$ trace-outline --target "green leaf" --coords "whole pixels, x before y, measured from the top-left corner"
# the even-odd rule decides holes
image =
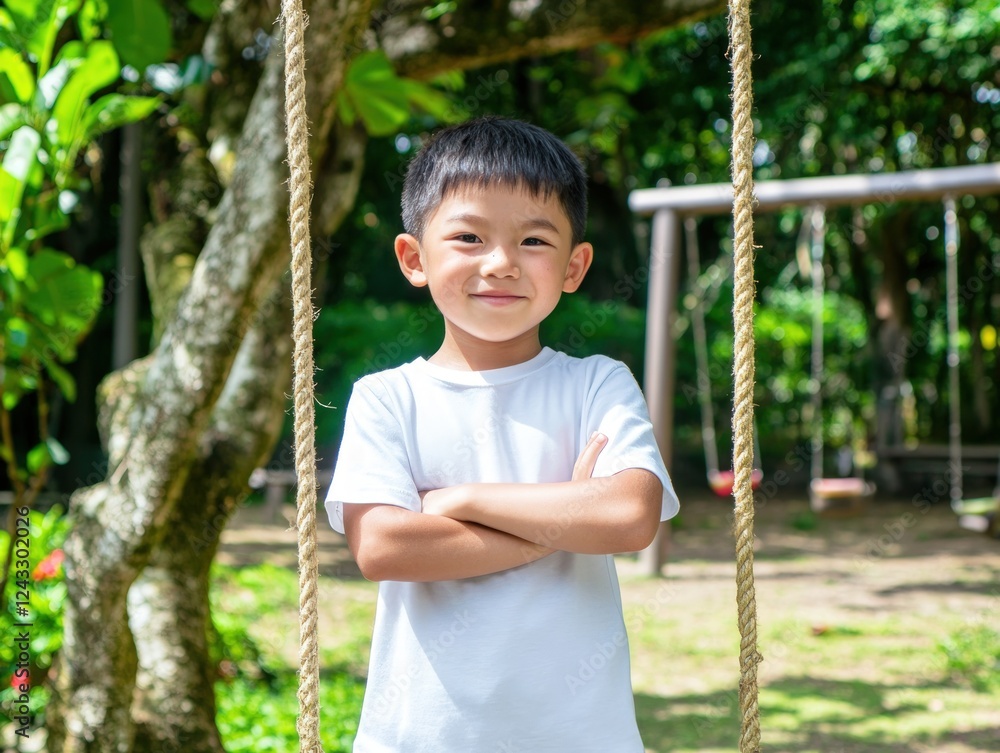
[[[211,20],[215,14],[218,7],[218,0],[187,0],[187,7],[202,20]]]
[[[127,96],[119,94],[109,94],[99,99],[87,108],[83,118],[83,138],[89,142],[99,135],[130,123],[141,121],[154,112],[160,102],[159,98]]]
[[[17,358],[22,351],[27,347],[30,337],[30,327],[24,319],[15,316],[10,318],[6,323],[4,330],[8,348],[8,355]]]
[[[26,180],[28,172],[37,159],[37,153],[41,140],[39,133],[29,126],[25,125],[16,130],[12,136],[2,164],[5,171],[16,179],[22,181]]]
[[[69,453],[63,445],[53,437],[49,437],[46,442],[50,457],[55,464],[60,465],[65,465],[68,461],[70,457]]]
[[[14,279],[22,283],[26,279],[28,272],[28,258],[23,249],[15,247],[9,250],[4,260],[4,264]]]
[[[342,88],[337,94],[337,111],[340,118],[346,125],[351,126],[356,122],[357,115],[346,92]]]
[[[421,16],[425,19],[429,21],[435,20],[448,13],[454,12],[457,8],[458,4],[453,0],[447,0],[443,2],[439,2],[432,6],[424,8],[421,12]]]
[[[457,122],[460,118],[458,109],[447,95],[421,82],[410,79],[403,79],[403,84],[409,102],[431,115],[439,121],[444,122]]]
[[[26,125],[17,129],[12,135],[0,172],[0,233],[0,246],[8,249],[12,245],[15,228],[21,214],[21,203],[28,176],[37,159],[37,154],[41,136],[32,128]]]
[[[465,75],[463,71],[458,70],[446,71],[433,77],[429,83],[439,86],[450,91],[460,91],[465,85]]]
[[[37,62],[39,76],[47,72],[52,57],[53,47],[58,33],[67,19],[79,9],[82,0],[7,0],[6,4],[17,33],[25,42],[27,51]]]
[[[75,402],[77,394],[75,381],[71,374],[52,359],[43,358],[46,370],[50,377],[60,390],[64,397],[71,403]]]
[[[108,9],[107,21],[114,44],[124,62],[140,71],[144,70],[148,65],[164,61],[168,56],[173,45],[170,17],[157,0],[107,0]]]
[[[344,91],[354,110],[364,123],[367,131],[374,136],[391,134],[403,126],[409,118],[409,100],[404,82],[396,75],[384,53],[380,50],[363,53],[353,60],[345,78]]]
[[[52,110],[52,115],[56,125],[57,142],[64,146],[71,146],[79,137],[80,121],[91,94],[115,81],[120,73],[118,57],[111,43],[104,41],[98,41],[89,46],[86,59],[72,74],[60,93]]]
[[[77,16],[77,24],[80,31],[80,36],[85,43],[90,43],[101,36],[101,24],[107,15],[108,9],[105,0],[85,0]]]
[[[25,113],[24,109],[20,104],[14,103],[10,103],[0,106],[0,140],[4,140],[8,138],[12,132],[21,126],[25,124]]]
[[[36,475],[42,470],[52,465],[54,462],[47,444],[41,443],[34,446],[27,454],[27,466],[28,472],[32,475]]]
[[[72,73],[85,62],[86,50],[80,42],[71,42],[64,46],[59,55],[56,62],[38,82],[36,94],[36,107],[43,112],[51,110],[59,95]],[[79,49],[80,55],[71,54]]]
[[[50,337],[59,357],[64,361],[74,356],[76,343],[90,328],[100,308],[102,287],[102,279],[99,274],[82,265],[77,265],[70,255],[51,249],[43,249],[29,257],[29,277],[25,283],[30,293],[25,302],[25,307],[32,312],[37,320],[49,330],[46,334]]]
[[[35,82],[31,69],[21,56],[15,49],[3,48],[0,51],[0,95],[6,100],[25,104],[29,103],[34,92]]]

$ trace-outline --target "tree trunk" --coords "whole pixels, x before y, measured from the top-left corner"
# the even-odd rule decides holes
[[[274,364],[288,362],[285,316],[259,315],[265,296],[276,290],[288,260],[281,55],[271,52],[242,128],[230,183],[217,209],[217,217],[182,292],[170,289],[177,277],[163,273],[163,260],[174,251],[156,242],[144,249],[159,316],[166,318],[155,352],[106,378],[99,397],[103,436],[110,460],[107,480],[73,494],[70,512],[74,525],[65,546],[68,593],[63,654],[50,711],[50,752],[220,751],[206,646],[208,570],[224,524],[245,492],[249,471],[268,454],[280,429],[288,369],[275,376]],[[366,45],[370,21],[403,75],[426,78],[442,70],[468,67],[588,45],[609,37],[625,39],[719,9],[717,0],[677,0],[654,5],[542,1],[529,19],[521,19],[505,4],[492,4],[488,13],[463,3],[460,11],[428,24],[418,15],[423,3],[388,1],[385,13],[370,16],[367,2],[314,2],[309,9],[307,84],[312,156],[318,177],[314,208],[319,232],[331,234],[355,200],[365,136],[336,123],[333,108],[349,55]]]
[[[903,444],[900,391],[907,374],[907,363],[917,345],[909,327],[908,302],[905,284],[910,275],[906,264],[905,251],[898,242],[903,235],[895,231],[895,225],[900,219],[900,215],[892,215],[882,224],[880,248],[882,253],[883,269],[875,306],[876,324],[874,338],[876,342],[873,383],[876,391],[876,447],[882,447]],[[879,484],[888,491],[895,492],[901,487],[898,468],[892,462],[880,462],[877,469]]]
[[[291,319],[284,281],[269,300],[243,343],[198,455],[168,527],[168,533],[128,593],[129,619],[137,650],[138,666],[133,714],[137,727],[134,753],[221,753],[222,749],[215,722],[215,700],[213,689],[217,669],[210,664],[206,637],[210,626],[208,593],[210,568],[225,524],[247,495],[246,481],[253,469],[267,460],[280,434],[283,422],[283,396],[290,387]]]

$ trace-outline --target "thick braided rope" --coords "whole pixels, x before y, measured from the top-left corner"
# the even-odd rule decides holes
[[[300,710],[297,725],[301,751],[305,753],[323,753],[319,736],[319,681],[317,597],[316,506],[317,490],[314,432],[314,368],[312,335],[313,313],[311,279],[311,253],[309,219],[311,200],[311,185],[307,119],[306,114],[304,36],[306,21],[301,0],[282,0],[285,54],[285,99],[286,135],[290,173],[290,207],[289,216],[292,258],[293,334],[294,342],[294,428],[296,452],[298,557],[299,561],[300,666],[298,698]]]
[[[757,666],[761,659],[757,649],[756,609],[753,569],[753,529],[754,505],[751,481],[753,464],[753,422],[754,364],[753,307],[755,292],[753,226],[753,193],[752,158],[754,147],[752,112],[751,38],[749,12],[750,0],[729,0],[730,57],[733,76],[733,108],[732,173],[734,196],[734,409],[733,418],[735,487],[735,518],[738,621],[741,638],[739,699],[741,718],[740,753],[757,753],[760,749],[760,731],[757,692]]]

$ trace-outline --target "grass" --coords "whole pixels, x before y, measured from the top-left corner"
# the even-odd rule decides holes
[[[856,566],[870,532],[861,531],[853,541],[845,529],[831,530],[822,520],[809,530],[792,514],[764,540],[758,563],[759,646],[765,660],[760,667],[760,707],[764,749],[776,753],[969,753],[1000,750],[1000,611],[996,585],[996,548],[977,550],[977,540],[954,539],[945,517],[941,536],[928,522],[904,542],[899,557],[886,557],[863,569]],[[735,628],[733,568],[713,537],[727,538],[726,526],[707,525],[689,514],[684,547],[702,531],[704,548],[676,551],[665,581],[641,578],[632,559],[619,558],[626,622],[629,626],[636,709],[647,751],[657,753],[734,752],[739,737],[737,635]],[[293,668],[297,656],[296,575],[291,569],[218,569],[213,592],[218,607],[244,615],[247,630],[278,678],[268,707],[253,700],[254,685],[227,690],[219,710],[232,716],[236,707],[253,709],[254,732],[248,733],[243,722],[225,728],[227,751],[245,750],[231,744],[237,737],[267,739],[274,715],[294,716]],[[323,577],[320,584],[321,656],[325,672],[324,733],[329,720],[336,741],[325,749],[344,750],[357,720],[376,594],[374,583]],[[962,546],[969,555],[957,560],[948,547]],[[930,556],[925,547],[941,546],[941,556]],[[274,701],[274,694],[292,699],[283,706]]]

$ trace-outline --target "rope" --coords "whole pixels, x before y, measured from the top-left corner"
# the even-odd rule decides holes
[[[307,21],[300,0],[282,0],[282,15],[285,45],[285,100],[286,134],[290,175],[290,223],[293,312],[294,363],[294,430],[296,451],[298,556],[299,562],[300,667],[298,697],[300,709],[297,725],[301,751],[305,753],[323,753],[319,735],[319,682],[317,597],[316,506],[317,489],[314,435],[314,368],[312,334],[313,313],[311,279],[311,256],[309,217],[311,201],[311,185],[305,86],[304,32]]]
[[[738,622],[741,637],[739,702],[741,716],[740,753],[757,753],[760,749],[760,727],[757,694],[757,666],[762,659],[757,649],[756,608],[753,569],[753,492],[752,488],[754,360],[753,307],[755,293],[753,227],[753,191],[752,158],[754,147],[752,112],[751,40],[749,10],[750,0],[729,0],[729,52],[733,77],[733,112],[732,173],[734,196],[734,406],[733,419],[735,488],[735,516]]]
[[[697,371],[696,386],[701,412],[703,446],[706,460],[706,467],[709,479],[718,475],[719,469],[711,391],[711,384],[708,354],[703,295],[698,295],[691,316],[692,329],[694,340]],[[693,284],[697,284],[701,275],[697,234],[697,222],[694,217],[687,217],[684,221],[688,274]]]

